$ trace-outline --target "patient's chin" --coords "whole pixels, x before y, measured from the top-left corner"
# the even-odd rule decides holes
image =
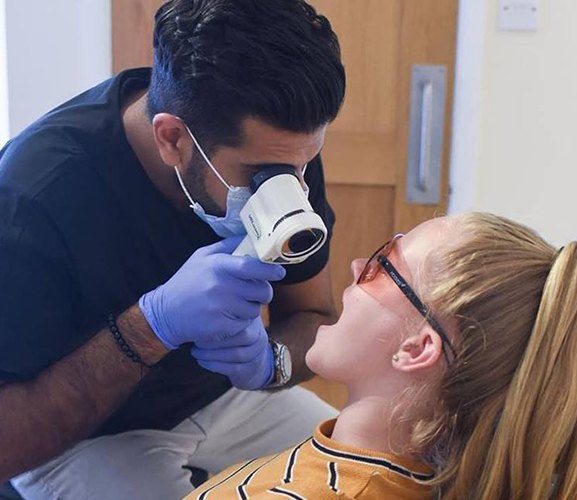
[[[315,374],[320,375],[318,372],[320,360],[319,358],[320,352],[319,354],[320,349],[315,340],[315,343],[310,347],[305,356],[305,362],[309,369]]]
[[[314,344],[312,345],[306,353],[305,356],[305,363],[310,370],[314,372],[315,371],[313,367],[314,365],[314,354],[311,355],[311,352],[314,348]],[[311,356],[313,359],[313,366],[311,366],[311,360],[310,362]]]
[[[330,355],[327,351],[327,346],[317,340],[307,352],[305,357],[305,361],[310,370],[317,375],[329,379],[333,376],[330,366]]]

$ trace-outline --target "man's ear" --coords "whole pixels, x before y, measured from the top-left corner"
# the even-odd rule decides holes
[[[154,138],[160,155],[165,164],[171,166],[179,165],[184,163],[185,159],[191,157],[191,145],[192,141],[187,133],[185,125],[180,118],[168,113],[159,113],[154,116],[152,122]]]
[[[404,372],[409,373],[433,367],[441,358],[443,354],[443,349],[441,337],[429,326],[425,325],[417,335],[414,335],[403,341],[398,352],[394,355],[392,364],[394,368]]]

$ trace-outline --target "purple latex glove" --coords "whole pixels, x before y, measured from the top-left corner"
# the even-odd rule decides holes
[[[152,330],[167,348],[174,349],[187,342],[221,341],[239,333],[248,327],[255,318],[259,317],[262,304],[267,304],[272,300],[273,292],[270,282],[282,279],[286,273],[281,265],[264,263],[252,257],[230,255],[241,241],[242,237],[233,237],[203,248],[198,249],[168,281],[154,290],[145,294],[140,298],[139,305]]]
[[[273,377],[274,365],[273,353],[269,341],[267,333],[260,317],[252,321],[248,327],[243,331],[222,341],[210,341],[198,342],[191,349],[191,354],[203,368],[227,376],[235,387],[245,390],[253,390],[260,389],[269,384]]]

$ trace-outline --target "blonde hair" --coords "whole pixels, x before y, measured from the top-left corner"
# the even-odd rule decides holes
[[[576,499],[577,493],[577,243],[571,243],[559,252],[528,228],[501,217],[488,214],[474,213],[456,218],[457,227],[465,235],[434,258],[425,299],[440,317],[453,318],[457,325],[455,339],[457,358],[449,367],[441,382],[439,407],[433,419],[417,424],[414,435],[417,445],[436,463],[438,474],[435,480],[446,499],[515,499],[532,500],[548,498]]]

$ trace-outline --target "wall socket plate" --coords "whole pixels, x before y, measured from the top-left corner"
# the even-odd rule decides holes
[[[537,31],[538,27],[538,15],[539,11],[538,4],[538,0],[499,0],[499,6],[497,26],[501,30],[524,31]]]

